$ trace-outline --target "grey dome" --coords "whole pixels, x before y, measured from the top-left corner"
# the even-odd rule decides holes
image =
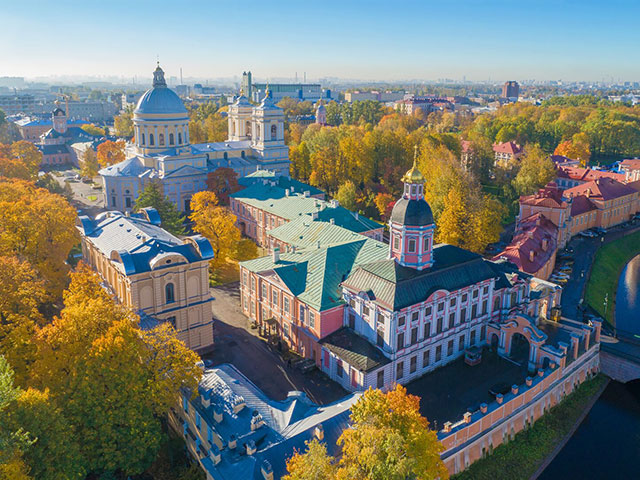
[[[139,100],[134,113],[139,114],[186,114],[187,110],[182,101],[177,94],[166,86],[157,86],[145,92]]]
[[[433,216],[430,206],[424,199],[416,200],[411,200],[404,198],[400,198],[395,204],[392,210],[391,217],[392,222],[408,226],[426,226],[434,223]]]

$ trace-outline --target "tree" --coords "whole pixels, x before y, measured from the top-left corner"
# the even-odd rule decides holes
[[[54,404],[47,391],[41,391],[30,388],[21,393],[13,404],[8,417],[8,423],[15,429],[22,428],[29,432],[30,436],[33,440],[33,444],[23,453],[23,460],[28,467],[31,475],[38,480],[81,479],[85,477],[86,473],[82,467],[80,448],[74,436],[73,430],[67,419],[63,415],[61,409]]]
[[[81,127],[81,128],[86,132],[91,135],[96,137],[100,137],[105,136],[105,129],[104,129],[93,124],[86,124]]]
[[[104,167],[119,163],[125,160],[125,142],[121,140],[115,142],[107,139],[106,141],[98,145],[97,152],[97,158],[100,165]]]
[[[164,196],[162,183],[156,182],[151,182],[145,186],[135,203],[135,210],[139,212],[142,208],[151,207],[156,209],[161,219],[161,227],[175,235],[184,235],[183,215],[178,210],[176,206],[171,200]]]
[[[572,140],[568,140],[561,143],[557,146],[554,152],[555,155],[561,155],[575,160],[579,160],[581,166],[586,166],[589,162],[591,154],[586,134],[583,133],[575,134]]]
[[[4,357],[0,354],[0,478],[11,480],[26,480],[30,478],[27,473],[27,468],[22,458],[23,451],[30,447],[32,441],[27,433],[21,428],[14,428],[8,421],[8,416],[9,410],[12,404],[21,394],[21,390],[13,385],[13,372],[10,366]]]
[[[229,205],[229,196],[242,188],[238,183],[237,174],[233,169],[226,167],[220,167],[207,174],[207,181],[206,181],[208,190],[214,193],[218,199],[221,205]]]
[[[290,167],[291,173],[293,177],[302,181],[307,181],[311,173],[310,153],[306,143],[302,141],[295,147],[290,147],[290,156],[291,162]]]
[[[467,213],[468,207],[464,193],[457,188],[453,188],[448,192],[445,203],[445,207],[438,219],[437,224],[438,228],[437,233],[437,241],[440,243],[446,243],[457,246],[462,246],[468,237],[469,231],[469,218]]]
[[[91,148],[86,148],[82,155],[81,166],[81,173],[83,177],[92,178],[97,176],[100,167],[100,163],[98,161],[96,152]]]
[[[355,186],[353,182],[348,180],[340,186],[336,195],[336,199],[338,200],[341,205],[350,210],[354,210],[356,207],[356,203],[357,191]]]
[[[369,388],[352,408],[351,413],[352,428],[344,430],[337,444],[342,447],[342,456],[339,463],[338,479],[363,480],[405,480],[410,477],[416,480],[438,479],[445,480],[450,476],[439,455],[445,449],[438,441],[435,431],[430,430],[428,421],[419,413],[419,397],[407,394],[405,388],[397,384],[395,388],[386,393]]]
[[[23,179],[27,180],[37,178],[38,173],[42,160],[42,154],[38,148],[30,142],[26,141],[18,141],[8,145],[0,144],[0,176]]]
[[[306,452],[302,454],[295,450],[292,457],[287,460],[287,470],[288,474],[284,476],[282,480],[333,480],[336,478],[337,466],[333,457],[329,456],[325,445],[316,439],[305,442],[306,447]]]
[[[101,287],[99,277],[83,264],[71,276],[71,285],[64,295],[65,306],[58,317],[40,331],[37,338],[38,355],[34,381],[50,388],[50,396],[72,426],[83,457],[81,465],[88,473],[121,472],[125,474],[138,474],[145,470],[155,457],[163,440],[160,418],[179,395],[182,388],[196,389],[199,371],[196,354],[178,340],[172,327],[166,324],[145,333],[137,327],[139,319],[129,310],[113,301]]]
[[[194,222],[193,229],[207,238],[211,242],[215,256],[213,261],[215,265],[221,265],[228,260],[236,258],[238,244],[241,240],[241,235],[239,230],[235,224],[237,217],[230,212],[227,208],[219,206],[217,197],[213,192],[205,191],[196,193],[192,198],[191,203],[191,208],[192,212],[189,218]]]
[[[392,195],[385,193],[380,192],[376,196],[374,200],[376,207],[378,210],[381,219],[388,220],[395,201]]]
[[[36,187],[33,183],[22,180],[0,178],[0,255],[17,256],[29,262],[45,282],[45,286],[49,299],[55,299],[60,295],[67,281],[68,266],[65,262],[71,249],[78,241],[78,233],[75,227],[76,211],[60,196]]]
[[[124,112],[114,117],[114,126],[116,135],[120,137],[125,137],[129,138],[134,136],[134,131],[132,118],[133,116],[133,107],[127,107]]]
[[[526,145],[524,151],[524,153],[520,160],[520,168],[516,176],[513,181],[513,186],[518,194],[523,195],[531,194],[545,185],[555,177],[556,173],[554,164],[538,145]]]

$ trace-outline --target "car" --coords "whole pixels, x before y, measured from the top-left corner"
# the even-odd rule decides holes
[[[596,231],[594,232],[600,235],[603,235],[607,233],[607,230],[604,228],[599,227],[596,227],[592,230]]]
[[[583,231],[578,234],[579,236],[587,238],[593,238],[598,236],[596,233],[588,231]]]
[[[88,184],[92,183],[93,180],[91,178],[87,177],[82,177],[82,180],[81,178],[82,183]]]
[[[510,385],[505,382],[500,382],[490,387],[489,392],[491,395],[496,396],[499,394],[503,394],[503,395],[507,393],[511,390],[511,385]]]

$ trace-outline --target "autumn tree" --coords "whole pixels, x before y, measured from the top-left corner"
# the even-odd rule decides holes
[[[100,137],[105,135],[105,129],[97,126],[93,124],[86,124],[81,127],[85,132],[86,132],[91,135],[96,137]]]
[[[305,442],[306,450],[303,454],[295,450],[292,457],[287,460],[287,470],[288,474],[284,476],[282,480],[336,480],[337,466],[334,458],[327,454],[326,445],[315,439]]]
[[[554,152],[555,155],[561,155],[576,160],[578,160],[583,167],[588,165],[591,154],[586,134],[582,133],[578,133],[573,136],[572,140],[568,140],[561,143],[557,146]]]
[[[27,180],[37,178],[38,173],[42,160],[42,154],[38,148],[30,142],[26,141],[18,141],[8,145],[0,143],[0,176],[23,179]]]
[[[175,401],[182,387],[195,389],[199,372],[196,354],[178,340],[171,325],[165,323],[150,331],[142,331],[137,327],[139,319],[129,310],[113,301],[100,285],[100,278],[89,268],[81,264],[77,271],[71,275],[71,285],[64,295],[65,306],[58,317],[39,331],[36,341],[38,352],[33,382],[42,387],[49,387],[50,396],[72,426],[76,440],[82,446],[80,466],[87,472],[99,473],[120,471],[125,474],[138,474],[145,470],[155,457],[163,440],[160,418]]]
[[[526,195],[531,194],[545,185],[555,177],[556,173],[555,167],[548,155],[544,153],[538,145],[526,145],[524,151],[524,153],[520,160],[520,167],[518,172],[513,181],[513,185],[517,193],[521,195]]]
[[[119,163],[125,160],[125,142],[121,140],[115,141],[107,140],[98,145],[97,152],[97,158],[100,165],[104,167]]]
[[[290,161],[291,159],[290,167],[291,173],[293,177],[303,181],[307,181],[311,173],[310,153],[306,143],[303,141],[294,147],[290,147]]]
[[[55,299],[60,295],[67,281],[68,266],[65,262],[71,249],[79,240],[75,224],[76,212],[65,199],[44,189],[35,187],[33,183],[21,180],[0,179],[0,255],[15,255],[29,262],[45,282],[45,288],[50,299]]]
[[[98,161],[96,152],[92,148],[88,148],[83,152],[80,166],[81,168],[81,173],[83,177],[92,178],[98,175],[98,172],[100,168],[100,164]]]
[[[214,193],[209,191],[197,192],[192,198],[191,203],[191,208],[192,212],[189,218],[194,222],[193,229],[207,238],[211,242],[215,256],[213,261],[215,265],[221,265],[229,259],[235,259],[237,255],[237,246],[241,239],[241,235],[239,230],[235,224],[237,218],[230,210],[219,205],[218,199]]]
[[[395,200],[391,194],[379,192],[376,196],[374,200],[377,209],[381,219],[384,220],[388,220],[391,213]]]
[[[114,117],[114,126],[116,135],[120,137],[134,137],[133,119],[132,121],[133,113],[133,107],[129,106],[120,114]]]
[[[161,220],[161,227],[175,235],[180,235],[184,234],[184,218],[172,201],[164,195],[162,183],[156,182],[150,182],[145,187],[138,197],[135,203],[135,210],[139,212],[142,208],[151,207],[157,210]]]
[[[220,167],[207,174],[207,181],[206,181],[208,190],[214,193],[218,199],[221,205],[229,205],[229,196],[242,188],[238,183],[237,173],[233,169],[226,167]]]
[[[340,186],[336,195],[336,199],[338,200],[341,205],[350,210],[355,210],[356,204],[357,190],[353,182],[349,180]]]

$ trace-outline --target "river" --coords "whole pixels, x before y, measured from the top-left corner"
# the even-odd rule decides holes
[[[570,440],[540,476],[540,480],[570,479],[577,478],[588,480],[595,479],[640,479],[640,469],[638,462],[640,455],[640,381],[623,384],[612,381],[607,387]],[[640,335],[640,254],[629,262],[621,274],[616,296],[616,327],[622,330]]]

